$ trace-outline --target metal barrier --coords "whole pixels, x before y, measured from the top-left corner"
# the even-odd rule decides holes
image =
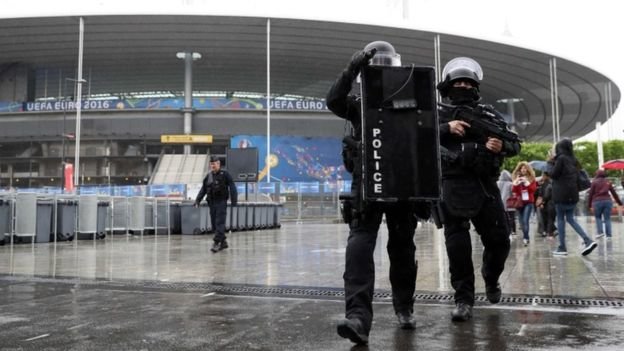
[[[111,225],[113,232],[123,232],[128,235],[129,231],[129,197],[124,197],[116,196],[112,198],[112,218]]]
[[[97,195],[79,195],[78,206],[78,232],[76,236],[79,240],[81,237],[96,239],[97,227],[97,212],[98,200]]]
[[[135,232],[141,232],[141,235],[143,235],[145,228],[145,211],[146,213],[145,197],[138,196],[136,197],[129,198],[129,206],[128,210],[129,214],[128,220],[129,219],[128,227],[130,231]]]
[[[36,222],[33,217],[36,219],[37,201],[37,194],[31,193],[20,193],[16,195],[13,210],[14,230],[11,239],[11,243],[13,243],[14,237],[20,238],[20,240],[25,237],[31,237],[31,243],[34,244],[36,232]]]

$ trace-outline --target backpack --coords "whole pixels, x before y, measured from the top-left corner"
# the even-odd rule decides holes
[[[579,192],[582,191],[589,189],[591,186],[591,182],[588,174],[584,169],[580,169],[578,170],[577,181],[577,187]]]

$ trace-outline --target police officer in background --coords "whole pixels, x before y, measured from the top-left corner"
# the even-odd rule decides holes
[[[237,190],[234,182],[230,174],[226,170],[221,170],[219,157],[211,156],[209,165],[211,170],[204,179],[200,190],[195,201],[195,207],[198,207],[201,201],[205,196],[210,209],[211,223],[212,227],[215,232],[214,241],[211,251],[215,253],[228,247],[225,234],[225,226],[227,211],[227,204],[228,194],[231,201],[232,206],[237,206]]]
[[[417,223],[413,203],[362,203],[361,184],[362,180],[361,129],[361,96],[349,94],[354,81],[365,65],[401,66],[400,58],[392,45],[384,41],[376,41],[370,43],[361,51],[355,53],[347,67],[341,73],[327,95],[326,100],[328,108],[336,115],[350,122],[352,134],[345,138],[343,156],[346,168],[353,176],[351,191],[354,199],[344,203],[344,217],[350,228],[346,251],[346,260],[343,278],[345,290],[346,318],[338,323],[337,331],[340,336],[348,339],[357,344],[367,344],[373,316],[372,304],[375,276],[375,267],[373,257],[379,226],[385,213],[389,234],[387,248],[390,260],[390,280],[392,288],[394,310],[398,318],[399,326],[404,329],[415,329],[415,322],[412,316],[417,268],[413,238]]]
[[[443,68],[443,80],[437,87],[442,97],[450,101],[450,105],[440,104],[439,112],[440,128],[440,144],[453,157],[442,157],[442,175],[444,232],[449,263],[451,284],[455,290],[455,307],[451,314],[453,321],[466,321],[472,318],[472,308],[475,298],[475,278],[472,257],[471,238],[469,232],[471,221],[479,235],[484,247],[481,273],[485,282],[487,300],[494,304],[501,300],[501,289],[498,280],[503,270],[510,248],[505,210],[496,182],[498,178],[504,157],[510,157],[520,153],[520,145],[518,141],[503,140],[492,136],[478,127],[475,121],[473,125],[458,117],[457,112],[463,108],[476,108],[480,99],[479,86],[483,76],[482,69],[476,61],[466,57],[460,57],[452,60]],[[501,116],[489,106],[490,116],[507,130],[507,126]],[[477,118],[484,118],[487,116],[477,114]]]

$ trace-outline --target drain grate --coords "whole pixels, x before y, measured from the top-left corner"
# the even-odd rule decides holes
[[[200,293],[213,292],[223,295],[276,297],[290,297],[316,299],[344,299],[344,290],[339,288],[285,286],[246,285],[238,284],[189,282],[174,282],[131,280],[117,280],[113,281],[100,279],[80,279],[72,277],[43,277],[21,276],[0,275],[0,281],[8,281],[14,283],[45,283],[77,285],[85,289],[106,289],[136,291],[146,291],[150,290],[174,292],[196,292]],[[611,307],[620,308],[624,307],[624,300],[577,299],[573,298],[535,296],[531,297],[517,296],[503,296],[499,304],[510,305],[539,305],[589,307]],[[453,303],[452,295],[441,293],[421,293],[414,296],[417,303]],[[376,301],[387,301],[392,299],[392,291],[382,290],[377,290],[373,296]],[[475,303],[489,304],[485,296],[476,296]]]

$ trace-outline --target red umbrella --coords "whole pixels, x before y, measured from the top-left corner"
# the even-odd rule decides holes
[[[624,159],[618,159],[614,160],[611,160],[604,163],[601,167],[602,168],[606,170],[624,170]]]

